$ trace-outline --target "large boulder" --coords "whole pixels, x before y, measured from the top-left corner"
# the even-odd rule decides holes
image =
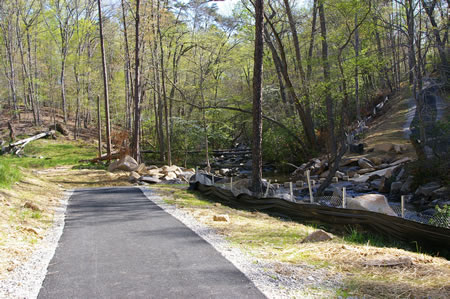
[[[126,155],[117,161],[112,162],[108,167],[108,171],[112,172],[117,170],[130,171],[128,172],[135,171],[139,166],[135,159],[130,156]]]
[[[396,214],[389,205],[385,196],[380,194],[364,194],[366,195],[359,196],[355,198],[351,198],[347,199],[347,208],[352,209],[363,210],[386,214],[392,216],[397,216]]]
[[[441,186],[439,183],[435,182],[430,182],[417,188],[416,193],[415,191],[415,196],[419,196],[428,197],[432,195],[432,192],[440,188]]]

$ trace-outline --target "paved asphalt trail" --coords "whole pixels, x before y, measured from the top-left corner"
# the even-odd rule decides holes
[[[65,223],[65,227],[54,256],[48,268],[48,272],[37,298],[264,298],[263,294],[255,287],[253,283],[210,245],[183,224],[146,198],[139,188],[109,188],[87,189],[75,191],[69,202]]]

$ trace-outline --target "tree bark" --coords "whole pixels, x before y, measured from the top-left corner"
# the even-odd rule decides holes
[[[136,0],[136,4],[135,19],[135,62],[134,99],[134,122],[133,135],[132,150],[132,154],[136,161],[140,162],[140,94],[140,56],[139,45],[140,41],[139,37],[140,21],[140,0]]]
[[[322,40],[322,60],[324,79],[326,85],[325,90],[325,96],[327,116],[328,123],[329,137],[329,145],[331,154],[333,158],[337,156],[337,149],[335,133],[335,128],[333,108],[333,103],[331,94],[330,89],[331,88],[330,83],[331,83],[330,76],[330,66],[328,58],[328,48],[326,27],[326,23],[324,7],[323,1],[320,1],[319,6],[319,14],[321,30]]]
[[[111,146],[110,113],[108,91],[108,81],[105,51],[103,33],[103,26],[101,6],[101,0],[98,0],[99,22],[100,40],[102,56],[102,65],[103,81],[104,93],[105,109],[106,129],[106,133],[107,155],[110,156],[111,154]]]
[[[262,191],[262,102],[263,58],[263,46],[264,4],[264,0],[255,0],[255,45],[254,56],[253,91],[253,133],[252,156],[252,191],[259,195]]]

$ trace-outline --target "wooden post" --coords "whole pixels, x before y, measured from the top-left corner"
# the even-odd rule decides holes
[[[195,180],[197,183],[198,179],[198,166],[196,166],[195,171]]]
[[[271,180],[269,180],[267,186],[266,193],[265,191],[264,197],[267,197],[270,187]]]
[[[99,159],[102,155],[102,147],[101,124],[101,120],[100,103],[100,97],[98,94],[97,99],[97,105],[98,123],[98,145]]]
[[[346,187],[343,187],[342,194],[342,200],[343,198],[342,207],[345,208],[346,208]]]
[[[212,174],[212,185],[214,185],[214,174]]]
[[[401,197],[401,216],[403,219],[405,215],[404,214],[404,201],[405,197],[403,194]]]
[[[290,189],[290,197],[291,201],[294,201],[293,190],[293,186],[292,182],[289,183]]]
[[[308,185],[310,196],[310,202],[313,203],[314,201],[312,191],[310,177],[310,172],[311,171],[307,170],[307,179]]]

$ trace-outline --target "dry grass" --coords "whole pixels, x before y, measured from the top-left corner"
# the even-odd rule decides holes
[[[0,279],[4,277],[8,271],[12,271],[16,266],[22,263],[30,256],[35,245],[41,240],[52,223],[54,211],[59,203],[58,199],[62,197],[62,188],[56,185],[40,179],[35,176],[25,172],[20,182],[18,182],[10,189],[0,189]],[[40,210],[35,210],[24,207],[26,202],[32,202]]]
[[[166,202],[173,204],[189,213],[201,222],[215,229],[241,249],[258,258],[267,261],[278,262],[281,269],[283,264],[296,265],[307,265],[326,270],[324,273],[331,279],[336,276],[342,277],[345,288],[336,290],[335,296],[340,295],[344,296],[355,295],[367,298],[446,298],[450,297],[450,262],[445,259],[395,248],[378,247],[367,245],[355,244],[336,236],[332,241],[315,243],[300,243],[303,238],[316,228],[298,223],[272,217],[262,213],[237,210],[211,202],[197,193],[191,193],[174,186],[159,186],[160,191],[166,196]],[[400,258],[408,258],[412,261],[411,265],[390,267],[368,266],[371,262],[393,261]],[[212,221],[215,214],[227,214],[231,218],[229,223]]]

